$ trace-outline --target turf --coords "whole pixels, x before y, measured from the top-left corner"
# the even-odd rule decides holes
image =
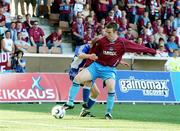
[[[150,104],[138,104],[134,105],[130,104],[115,104],[113,115],[114,119],[110,121],[108,120],[104,120],[105,105],[98,104],[93,107],[92,112],[97,117],[93,118],[80,118],[79,115],[81,109],[81,105],[76,105],[75,109],[68,111],[63,119],[57,119],[53,118],[50,114],[51,109],[55,104],[45,103],[47,104],[0,104],[0,131],[125,131],[129,130],[136,131],[176,131],[180,130],[180,105],[172,105]]]

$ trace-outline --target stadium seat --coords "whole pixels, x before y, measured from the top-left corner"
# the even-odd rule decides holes
[[[39,53],[41,53],[45,54],[49,53],[49,51],[48,47],[42,46],[40,47],[39,48]]]
[[[27,52],[32,53],[37,53],[37,51],[36,47],[32,46],[30,46],[27,48]]]
[[[59,22],[59,14],[49,14],[49,23],[54,24],[58,24]]]
[[[60,48],[54,47],[52,47],[51,50],[51,54],[61,54],[62,53]]]

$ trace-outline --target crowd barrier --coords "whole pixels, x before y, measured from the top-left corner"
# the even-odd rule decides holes
[[[25,58],[27,62],[27,71],[30,72],[64,72],[68,69],[73,58],[73,54],[69,55],[63,54],[25,54]],[[163,58],[147,56],[134,56],[124,55],[123,58],[128,64],[129,62],[130,67],[125,67],[121,65],[120,64],[117,68],[121,70],[134,70],[155,71],[163,71],[164,69],[164,65],[167,59],[168,58]]]
[[[13,73],[9,74],[0,74],[0,103],[15,102],[62,102],[67,101],[68,97],[68,92],[71,85],[71,82],[68,77],[67,73],[30,73],[20,74]],[[180,82],[179,80],[180,76],[180,72],[154,72],[132,71],[118,71],[116,78],[116,88],[115,86],[116,95],[115,102],[134,102],[163,103],[178,103],[180,100]],[[98,97],[97,101],[102,102],[106,102],[107,92],[107,87],[103,88],[102,81],[99,79],[97,79],[96,82],[100,90],[100,94]],[[76,98],[76,102],[82,101],[82,89],[80,90]]]

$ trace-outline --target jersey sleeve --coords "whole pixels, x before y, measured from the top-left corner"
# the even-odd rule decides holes
[[[83,54],[87,54],[89,52],[90,48],[90,46],[88,45],[82,45],[84,46],[80,46],[80,48],[78,50],[77,55]]]
[[[150,48],[144,47],[146,46],[138,45],[137,43],[130,41],[126,39],[124,39],[124,46],[125,50],[124,48],[125,52],[130,52],[134,53],[132,52],[142,53],[140,52],[145,53],[149,53],[153,55],[157,54],[156,53],[156,50]]]

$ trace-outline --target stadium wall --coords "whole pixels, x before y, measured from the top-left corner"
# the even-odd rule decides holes
[[[73,55],[69,55],[49,54],[25,54],[25,58],[27,61],[27,71],[30,72],[63,72],[67,71],[73,58]],[[120,65],[116,68],[123,70],[134,70],[159,71],[163,71],[164,69],[164,65],[167,59],[167,58],[148,57],[147,56],[143,57],[144,56],[138,57],[139,56],[134,57],[128,56],[124,56],[123,58],[126,62],[130,64],[130,67],[128,68]]]

